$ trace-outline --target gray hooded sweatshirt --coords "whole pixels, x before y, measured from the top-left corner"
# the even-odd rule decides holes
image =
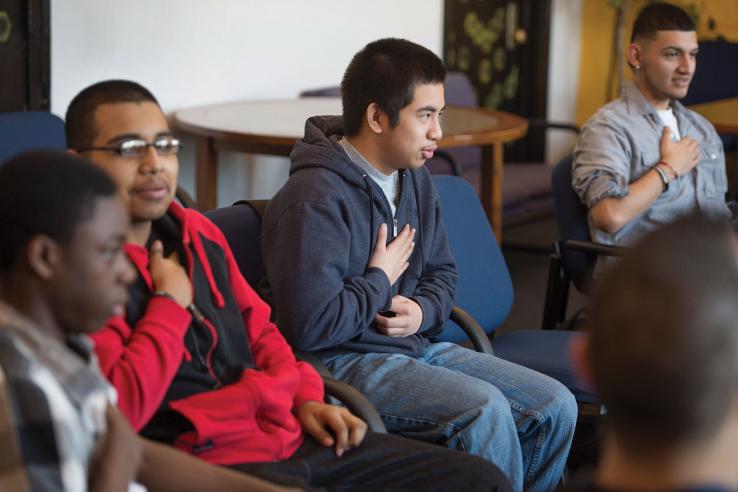
[[[338,141],[342,136],[342,121],[340,117],[313,117],[306,122],[305,137],[295,145],[291,155],[290,178],[269,203],[263,218],[262,231],[263,256],[268,280],[264,294],[275,307],[276,324],[294,349],[312,351],[336,350],[343,351],[397,353],[417,357],[428,343],[428,337],[439,333],[453,305],[457,275],[440,212],[440,203],[429,172],[424,168],[413,171],[400,170],[399,201],[393,223],[390,205],[378,185],[350,160]],[[393,286],[383,271],[367,265],[375,244],[379,226],[383,223],[388,224],[388,244],[406,224],[416,229],[415,244],[408,268]],[[422,308],[423,320],[418,333],[405,337],[388,337],[375,329],[374,317],[380,311],[389,309],[392,297],[397,294],[413,299]]]

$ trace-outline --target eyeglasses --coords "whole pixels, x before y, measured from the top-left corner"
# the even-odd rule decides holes
[[[182,147],[181,141],[173,137],[161,137],[150,143],[142,139],[135,139],[125,140],[121,142],[116,146],[102,147],[91,147],[77,150],[81,152],[96,150],[115,152],[121,156],[127,158],[139,158],[145,156],[149,147],[153,147],[156,153],[160,156],[165,156],[176,155]]]

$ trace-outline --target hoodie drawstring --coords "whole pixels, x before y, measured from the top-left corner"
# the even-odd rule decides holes
[[[368,195],[369,203],[369,215],[370,225],[369,234],[370,238],[369,243],[369,251],[368,258],[372,258],[371,257],[373,253],[374,243],[374,238],[373,233],[375,229],[375,226],[373,210],[373,192],[371,184],[368,179],[367,174],[362,174],[362,177],[365,183]]]
[[[421,262],[421,268],[424,268],[425,263],[424,258],[423,244],[422,237],[422,230],[423,230],[421,218],[422,216],[420,208],[420,204],[419,193],[416,184],[417,180],[416,179],[415,173],[412,169],[410,172],[413,180],[413,188],[416,204],[416,210],[418,222],[418,226],[416,230],[417,235],[415,240],[415,244],[419,246],[419,251]],[[421,277],[423,273],[421,270]]]

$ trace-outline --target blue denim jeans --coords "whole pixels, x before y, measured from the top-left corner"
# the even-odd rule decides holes
[[[546,491],[554,490],[562,474],[573,436],[577,415],[577,405],[570,391],[552,378],[493,356],[476,352],[451,343],[431,343],[417,359],[398,354],[341,352],[324,353],[320,357],[336,378],[348,383],[366,395],[378,409],[389,431],[414,439],[443,445],[482,457],[497,465],[509,478],[515,490]]]

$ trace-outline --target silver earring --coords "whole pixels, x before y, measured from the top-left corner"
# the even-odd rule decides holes
[[[638,64],[636,64],[635,67],[636,70],[640,70],[640,65]]]

